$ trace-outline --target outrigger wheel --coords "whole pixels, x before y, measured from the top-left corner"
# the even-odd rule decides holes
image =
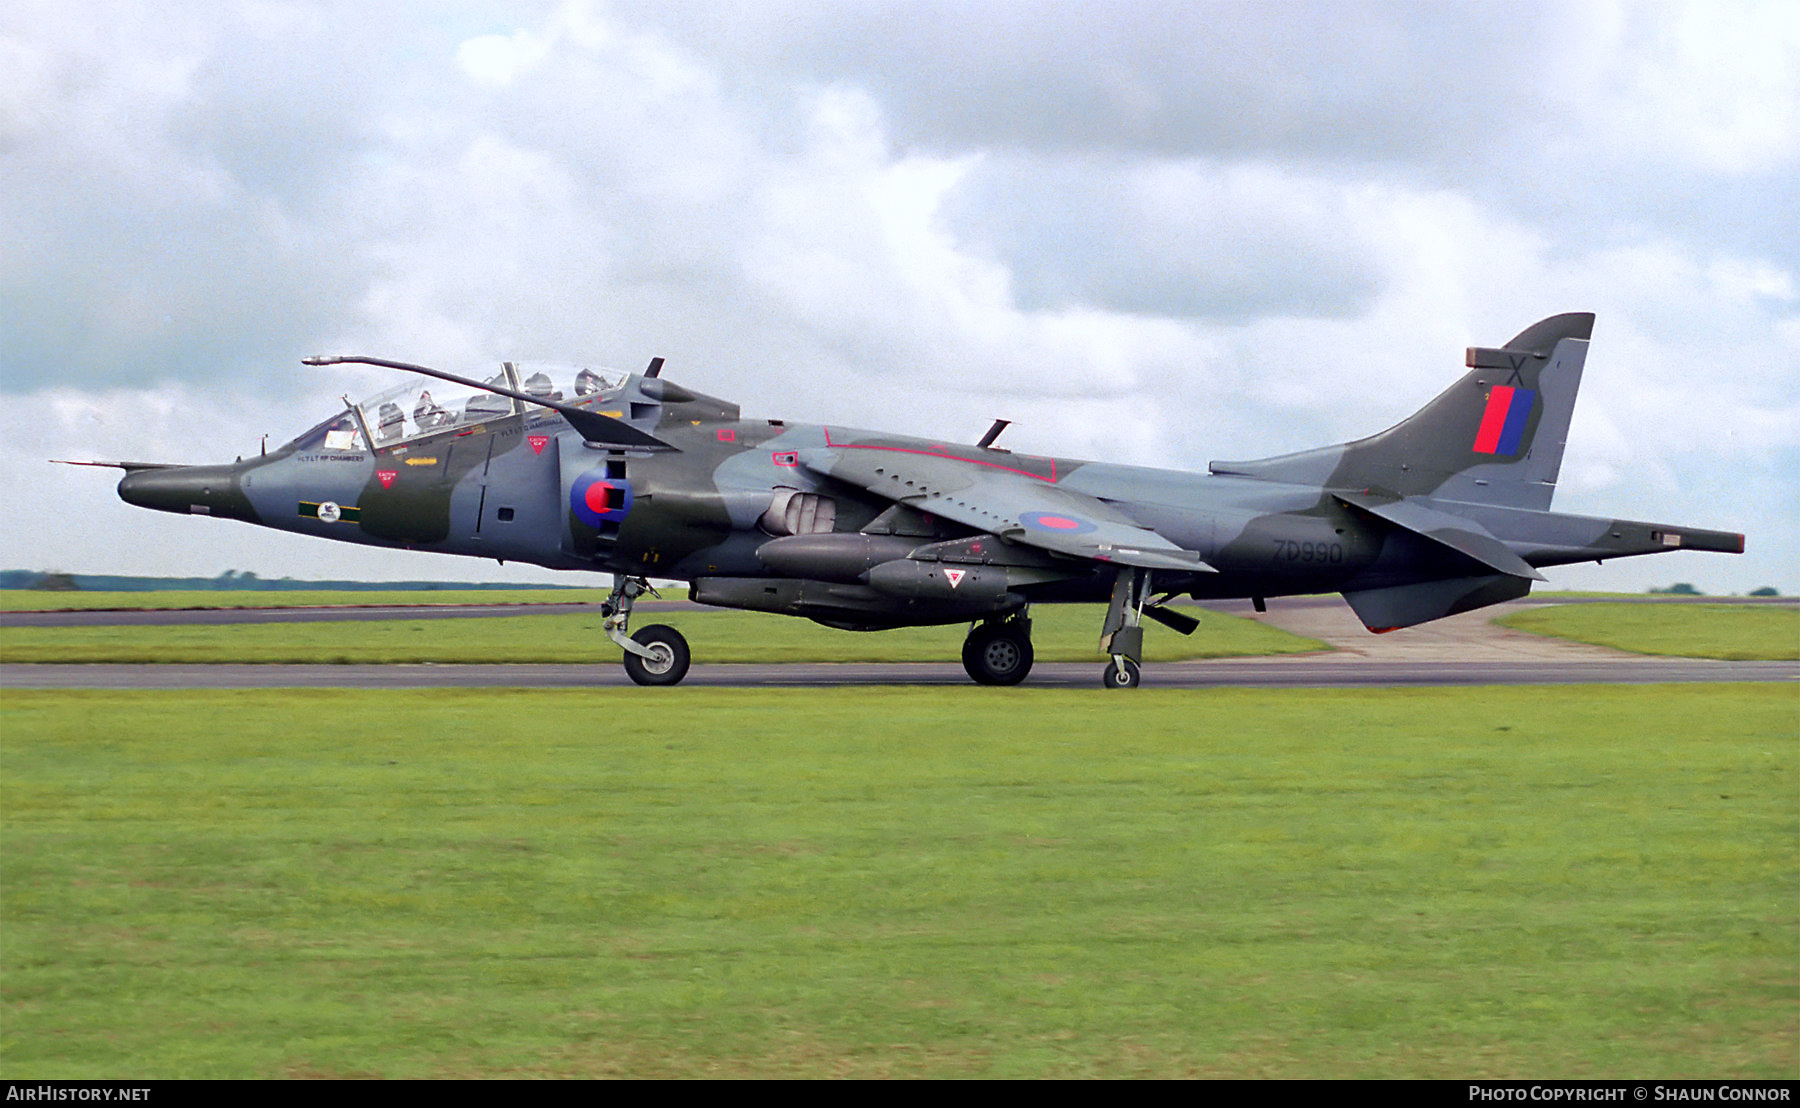
[[[1000,622],[984,622],[972,629],[962,648],[962,662],[969,676],[979,684],[996,686],[1008,686],[1020,683],[1028,674],[1034,662],[1029,620],[1017,618]]]
[[[639,686],[665,686],[678,684],[685,676],[690,666],[691,655],[688,643],[678,631],[666,625],[652,625],[639,630],[631,636],[632,641],[644,648],[646,653],[642,655],[629,651],[624,655],[623,664],[628,676]]]
[[[1146,569],[1124,566],[1118,571],[1100,640],[1101,649],[1110,658],[1102,673],[1103,687],[1110,689],[1126,689],[1139,687],[1141,679],[1140,664],[1143,655],[1143,632],[1141,618],[1151,592],[1151,573]]]

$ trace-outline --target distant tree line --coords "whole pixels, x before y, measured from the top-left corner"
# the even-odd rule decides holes
[[[1686,596],[1690,597],[1706,595],[1691,583],[1681,582],[1665,587],[1652,587],[1647,592],[1652,595]],[[1764,586],[1748,592],[1746,596],[1756,598],[1766,598],[1777,597],[1781,595],[1778,589],[1772,586]]]
[[[296,580],[292,578],[262,579],[255,572],[230,570],[211,578],[140,577],[136,576],[74,574],[57,571],[0,570],[0,589],[55,591],[108,591],[129,592],[175,590],[257,590],[414,591],[535,588],[555,589],[593,587],[590,583],[572,583],[568,585],[521,584],[516,582],[486,583],[412,581]]]

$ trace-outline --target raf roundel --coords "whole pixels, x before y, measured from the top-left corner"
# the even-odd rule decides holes
[[[607,478],[602,471],[596,470],[578,477],[570,489],[570,507],[576,518],[589,526],[598,528],[608,523],[617,523],[623,521],[631,509],[633,498],[630,482],[622,478]]]
[[[1074,535],[1092,532],[1098,527],[1093,522],[1077,517],[1054,513],[1036,512],[1023,513],[1019,518],[1021,524],[1028,529],[1054,534]]]

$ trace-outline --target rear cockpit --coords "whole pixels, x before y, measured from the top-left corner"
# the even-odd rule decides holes
[[[493,421],[517,415],[547,415],[551,411],[502,395],[440,380],[413,378],[362,402],[300,436],[291,445],[298,451],[352,452],[366,450],[370,442],[381,451],[450,433],[466,434]],[[618,399],[629,375],[612,369],[557,363],[506,363],[485,383],[554,402],[598,409]]]

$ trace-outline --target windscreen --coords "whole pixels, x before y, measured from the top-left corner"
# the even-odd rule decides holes
[[[354,415],[346,410],[328,419],[296,438],[290,445],[298,452],[314,452],[323,451],[336,453],[361,451],[366,449]]]

